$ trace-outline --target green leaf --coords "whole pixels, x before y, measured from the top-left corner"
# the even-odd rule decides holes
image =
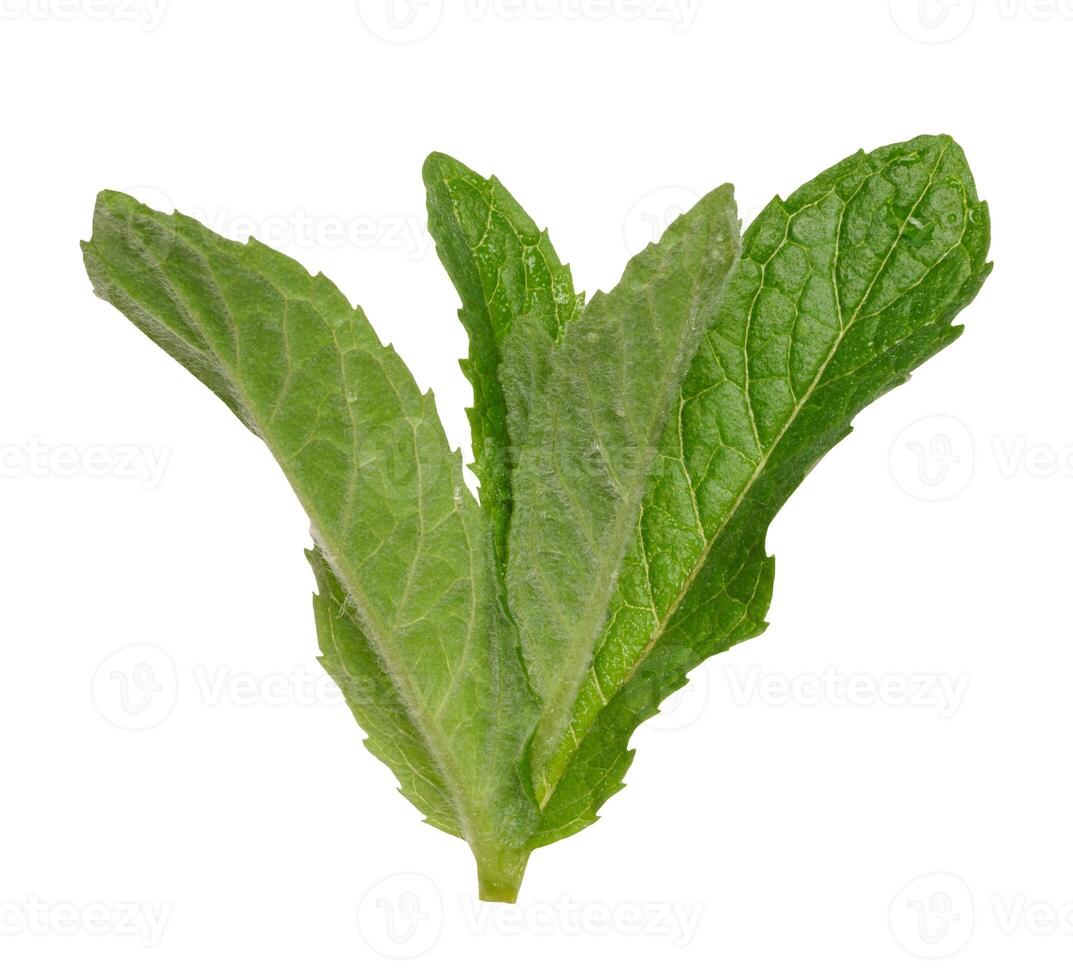
[[[565,325],[580,315],[585,298],[575,293],[569,268],[560,262],[549,239],[494,176],[486,179],[448,156],[436,152],[427,158],[424,169],[430,230],[437,244],[437,251],[463,303],[459,314],[470,341],[469,358],[460,363],[474,390],[474,406],[469,412],[473,449],[482,505],[490,513],[500,562],[504,564],[511,508],[514,451],[507,419],[507,399],[500,373],[504,350],[519,319],[524,317],[549,340],[557,341]]]
[[[330,282],[254,241],[245,246],[220,238],[187,217],[160,215],[113,191],[100,195],[84,260],[96,290],[215,392],[273,453],[310,517],[315,546],[308,554],[318,584],[314,604],[322,664],[339,685],[367,740],[429,823],[468,842],[477,860],[482,898],[513,901],[530,851],[590,825],[631,764],[630,736],[702,660],[764,630],[775,568],[764,543],[771,519],[811,468],[846,434],[855,415],[961,333],[953,318],[977,293],[988,273],[989,220],[961,150],[947,137],[923,137],[844,160],[787,198],[773,200],[740,240],[731,188],[716,189],[629,264],[620,283],[585,306],[546,237],[501,186],[436,153],[425,164],[431,230],[460,296],[471,352],[463,366],[474,387],[473,435],[483,508],[464,486],[460,454],[449,449],[430,393],[420,393],[404,364]]]
[[[314,606],[322,666],[339,687],[358,722],[367,734],[365,744],[369,751],[391,768],[399,780],[401,792],[425,815],[428,823],[461,838],[464,833],[447,783],[425,738],[414,721],[401,693],[379,660],[341,582],[318,548],[306,552],[318,585]]]
[[[256,242],[242,245],[219,238],[190,218],[155,213],[124,195],[105,191],[98,199],[91,242],[83,244],[86,266],[96,291],[218,394],[271,450],[309,515],[317,547],[312,559],[320,590],[316,608],[325,666],[338,681],[370,737],[370,748],[393,768],[405,792],[436,826],[466,838],[477,859],[485,895],[511,896],[525,866],[524,842],[537,815],[520,763],[536,711],[518,652],[515,632],[502,603],[489,522],[463,484],[460,456],[449,449],[430,394],[422,394],[392,348],[382,346],[361,310],[353,308],[330,282]]]
[[[651,473],[615,594],[606,610],[590,670],[552,751],[541,754],[536,779],[544,817],[533,846],[552,842],[591,823],[603,802],[618,789],[631,760],[629,736],[703,659],[761,631],[770,595],[774,563],[763,548],[767,527],[784,501],[821,457],[850,431],[850,421],[868,403],[907,379],[910,371],[954,340],[962,330],[952,320],[976,294],[988,273],[989,219],[960,148],[948,137],[924,137],[846,159],[782,201],[776,197],[748,229],[738,265],[680,390]]]
[[[671,226],[659,242],[631,260],[621,281],[610,293],[596,295],[549,356],[542,396],[533,401],[527,419],[527,438],[519,448],[514,484],[515,506],[509,539],[508,590],[533,688],[545,703],[532,746],[538,793],[544,765],[569,725],[572,707],[589,669],[626,552],[634,533],[659,439],[671,416],[681,383],[712,314],[738,248],[738,221],[730,186],[712,192]],[[519,372],[512,361],[506,374]]]

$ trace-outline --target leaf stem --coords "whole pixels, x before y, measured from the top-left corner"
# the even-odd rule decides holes
[[[479,853],[474,851],[478,872],[479,897],[482,901],[507,903],[512,904],[516,902],[530,852],[522,849],[505,849]]]

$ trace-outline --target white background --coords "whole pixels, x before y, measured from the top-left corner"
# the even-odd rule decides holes
[[[1007,0],[694,3],[669,0],[417,3],[412,24],[392,30],[382,1],[0,0],[0,72],[4,94],[0,460],[0,749],[0,975],[23,978],[566,976],[900,977],[1068,977],[1073,957],[1069,583],[1073,481],[1070,306],[1069,103],[1073,4]],[[306,521],[268,454],[206,390],[90,292],[78,253],[100,187],[130,190],[155,206],[176,206],[235,238],[252,233],[334,279],[435,392],[452,442],[467,444],[457,300],[424,232],[420,162],[435,147],[500,176],[551,234],[585,291],[611,287],[628,256],[695,194],[732,179],[745,219],[847,154],[927,132],[950,132],[963,144],[993,216],[995,274],[964,317],[965,336],[859,418],[855,433],[823,461],[775,522],[768,541],[779,567],[767,634],[701,667],[689,692],[636,736],[637,762],[598,826],[533,856],[516,914],[477,907],[467,848],[422,825],[316,667]]]

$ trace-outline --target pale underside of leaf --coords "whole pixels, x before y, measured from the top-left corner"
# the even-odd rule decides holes
[[[83,245],[87,268],[97,291],[216,392],[270,448],[310,517],[318,553],[314,562],[322,590],[317,605],[326,665],[355,705],[361,687],[392,692],[375,715],[365,712],[374,751],[393,767],[406,793],[436,826],[464,836],[479,857],[519,846],[535,814],[518,764],[535,710],[497,582],[489,524],[463,483],[460,456],[449,449],[430,394],[422,394],[394,350],[382,346],[361,310],[353,308],[330,282],[258,243],[242,245],[219,238],[186,216],[157,214],[121,194],[105,192],[98,201],[92,241]]]
[[[745,233],[743,254],[680,391],[672,424],[665,430],[617,587],[586,679],[555,750],[534,777],[544,816],[533,846],[555,841],[592,823],[601,804],[618,789],[630,761],[629,736],[703,659],[763,630],[774,567],[764,548],[767,525],[810,468],[849,431],[852,418],[868,403],[907,379],[910,371],[959,336],[952,318],[974,297],[987,273],[988,218],[960,149],[947,137],[923,137],[848,159],[806,185],[784,202],[776,198]]]
[[[425,816],[428,823],[455,836],[464,837],[450,787],[445,783],[438,764],[392,679],[384,669],[371,645],[340,581],[320,551],[313,548],[307,554],[317,580],[318,589],[314,605],[322,665],[341,690],[357,721],[366,734],[365,744],[369,751],[387,765],[398,778],[401,792]]]
[[[532,745],[537,773],[561,735],[585,675],[636,522],[661,430],[665,427],[680,386],[737,252],[738,224],[731,187],[717,189],[672,225],[661,239],[632,260],[619,284],[609,293],[596,295],[554,348],[533,356],[530,346],[509,347],[503,375],[508,380],[530,377],[544,385],[539,398],[529,399],[523,418],[511,424],[525,428],[514,477],[514,511],[510,530],[507,586],[533,688],[544,704]]]

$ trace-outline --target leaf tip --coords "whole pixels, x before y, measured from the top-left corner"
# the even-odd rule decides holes
[[[441,151],[432,151],[426,158],[423,165],[422,172],[425,183],[429,185],[452,178],[472,174],[469,168],[453,157]]]

